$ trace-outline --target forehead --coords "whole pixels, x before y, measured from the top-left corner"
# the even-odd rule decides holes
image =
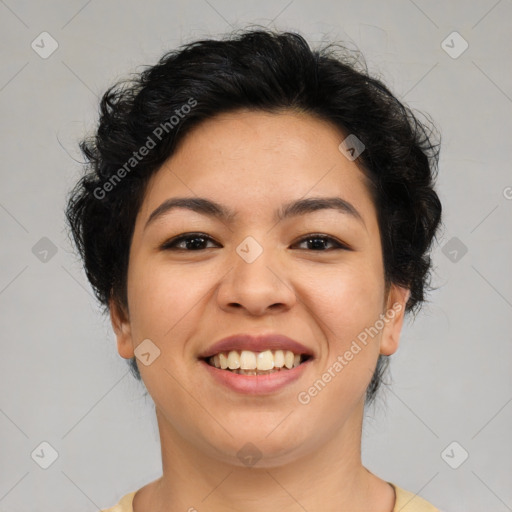
[[[148,216],[154,208],[173,195],[211,197],[238,210],[250,208],[255,212],[266,208],[271,204],[309,196],[337,195],[353,203],[358,209],[367,210],[373,208],[367,178],[356,163],[346,158],[338,147],[347,135],[332,123],[308,114],[288,111],[277,113],[242,110],[218,115],[200,123],[185,136],[174,153],[151,178],[141,212],[142,216]]]

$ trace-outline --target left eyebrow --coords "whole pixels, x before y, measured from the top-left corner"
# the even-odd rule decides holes
[[[175,197],[166,200],[152,212],[145,224],[144,231],[151,222],[177,208],[187,209],[210,217],[214,217],[226,222],[232,222],[237,216],[236,212],[212,200],[199,197]],[[363,217],[351,203],[339,197],[316,197],[300,199],[284,204],[280,209],[276,211],[275,218],[279,221],[292,217],[306,214],[321,210],[331,209],[346,214],[359,221],[366,227]]]
[[[282,220],[293,216],[302,215],[325,209],[333,209],[350,216],[362,223],[366,227],[363,217],[355,207],[349,202],[339,197],[317,197],[313,198],[309,198],[301,199],[285,204],[277,213],[278,220]]]

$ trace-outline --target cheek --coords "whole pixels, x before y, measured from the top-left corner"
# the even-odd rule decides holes
[[[199,310],[201,306],[200,301],[213,287],[214,282],[209,277],[211,273],[204,272],[198,266],[190,265],[170,266],[172,265],[146,261],[141,258],[133,261],[128,278],[128,300],[130,305],[132,330],[144,337],[152,337],[163,342],[170,336],[176,339],[176,332],[186,326],[189,320],[195,316],[194,310]]]
[[[344,410],[351,410],[364,394],[373,373],[379,353],[380,333],[372,336],[367,333],[381,315],[384,295],[384,280],[381,266],[369,259],[352,264],[340,265],[315,273],[314,277],[303,277],[301,286],[307,296],[307,306],[318,320],[316,324],[321,331],[318,337],[326,339],[319,363],[317,377],[321,379],[325,386],[321,383],[316,387],[323,390],[320,394],[316,388],[311,390],[315,396],[318,408],[340,407]]]
[[[334,432],[342,426],[356,406],[363,400],[378,358],[380,333],[373,336],[368,335],[368,331],[375,323],[382,311],[383,287],[379,272],[366,272],[352,268],[345,273],[337,269],[338,276],[327,275],[322,278],[315,276],[316,287],[309,283],[308,308],[317,319],[316,324],[320,330],[318,337],[326,340],[322,347],[315,376],[299,398],[300,403],[310,404],[311,417],[319,417],[330,418],[325,421],[326,428],[331,428]]]
[[[354,257],[354,262],[318,269],[314,269],[310,272],[296,271],[302,277],[297,282],[298,295],[307,299],[308,305],[321,320],[320,325],[325,327],[328,337],[335,337],[343,341],[348,337],[357,335],[360,330],[374,323],[380,313],[384,299],[384,278],[380,267],[371,262],[357,261]]]

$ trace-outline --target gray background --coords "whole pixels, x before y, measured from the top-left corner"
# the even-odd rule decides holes
[[[114,81],[153,62],[166,50],[199,37],[214,36],[252,23],[301,31],[313,45],[321,40],[339,40],[355,44],[365,53],[371,71],[380,75],[400,98],[416,109],[430,112],[444,135],[438,190],[444,205],[444,230],[434,253],[436,290],[416,322],[406,324],[400,351],[392,360],[393,385],[382,393],[377,406],[370,410],[364,427],[363,460],[373,472],[434,502],[445,511],[512,511],[512,445],[510,437],[512,415],[511,344],[512,278],[510,273],[512,213],[511,133],[512,115],[511,30],[512,4],[510,0],[451,1],[399,0],[389,2],[306,0],[253,1],[203,0],[164,2],[77,0],[45,1],[0,0],[1,56],[0,84],[1,148],[0,227],[1,236],[0,299],[2,343],[0,421],[0,511],[90,511],[113,505],[123,495],[158,477],[162,469],[152,402],[118,355],[108,319],[101,316],[66,234],[63,213],[66,194],[80,173],[77,140],[95,126],[98,96]],[[59,454],[49,469],[40,468],[52,455],[44,440]],[[47,31],[60,45],[54,53],[42,59],[53,43],[42,32]],[[470,46],[459,56],[465,42],[451,32],[457,31]]]

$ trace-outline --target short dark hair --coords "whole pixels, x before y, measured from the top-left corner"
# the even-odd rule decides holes
[[[123,308],[127,308],[127,272],[129,251],[136,217],[143,200],[148,180],[173,153],[177,145],[195,125],[218,114],[243,109],[271,112],[296,111],[303,112],[331,122],[347,135],[355,135],[364,145],[364,150],[355,161],[369,179],[370,189],[378,214],[386,287],[393,283],[411,289],[405,311],[416,311],[425,299],[425,292],[430,284],[431,261],[429,251],[441,218],[441,203],[434,189],[439,153],[439,134],[427,115],[422,120],[396,98],[380,79],[370,76],[362,56],[337,44],[330,44],[314,51],[299,33],[253,28],[234,32],[219,40],[205,39],[186,44],[165,54],[158,63],[110,87],[101,98],[99,123],[94,135],[81,141],[80,147],[86,159],[86,171],[69,195],[66,216],[88,277],[97,298],[107,313],[110,299]],[[381,355],[367,393],[367,402],[371,402],[378,388],[387,358]],[[131,366],[133,374],[141,380],[136,363],[132,357]]]

